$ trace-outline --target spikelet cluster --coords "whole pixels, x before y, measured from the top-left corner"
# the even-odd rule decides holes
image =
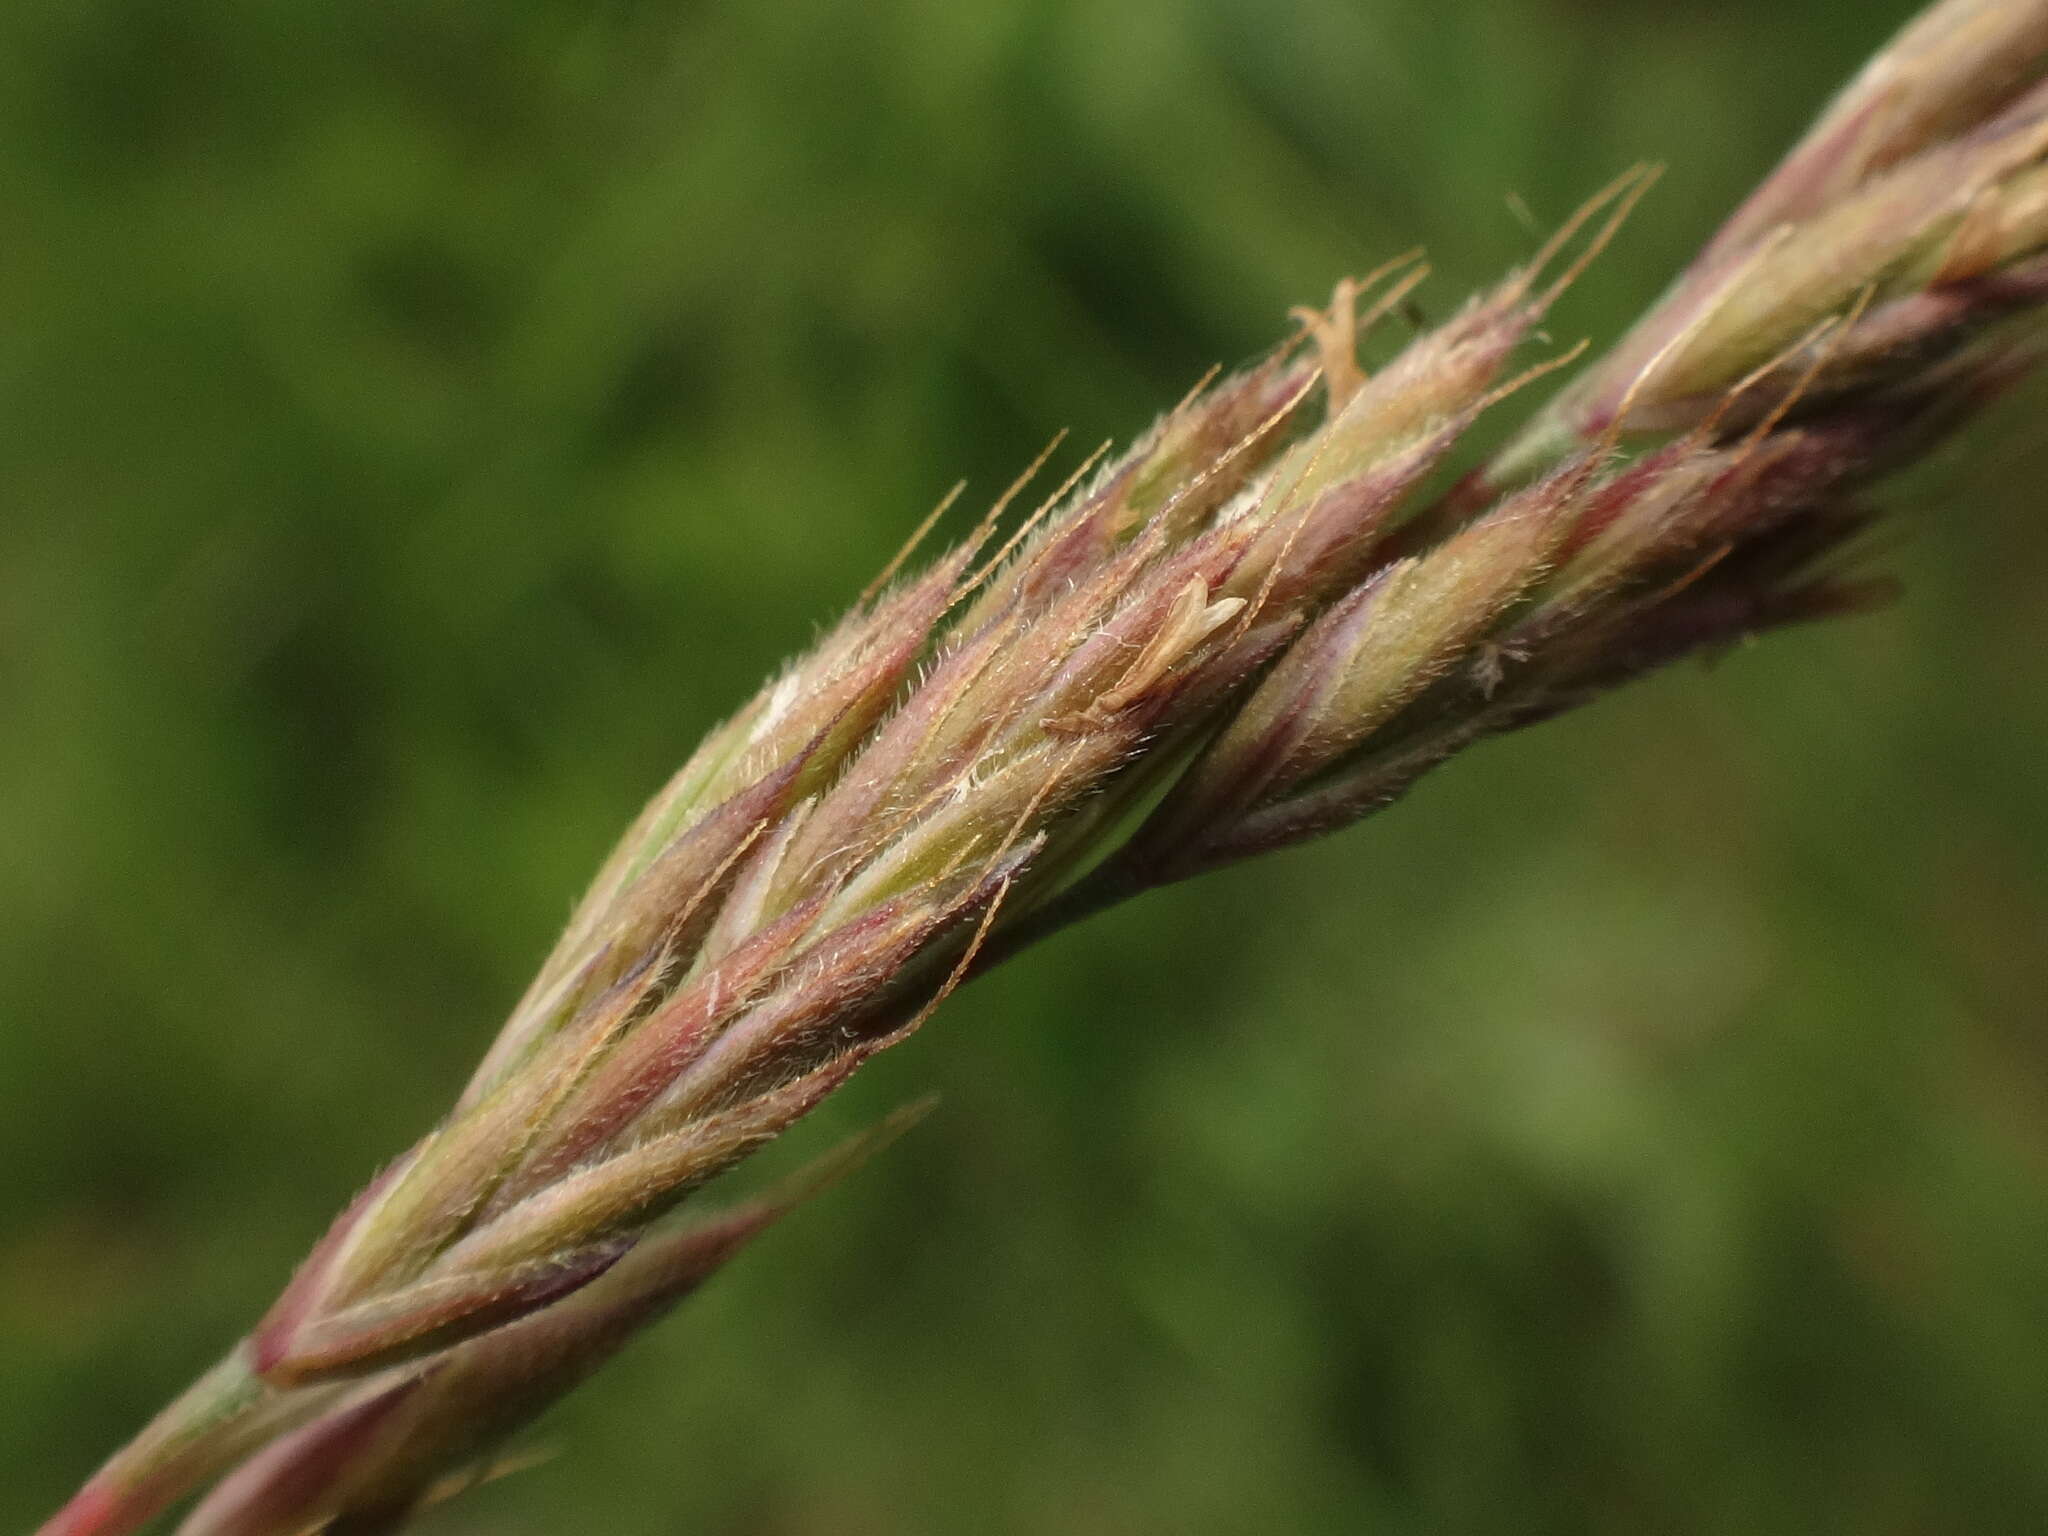
[[[1947,0],[1883,53],[1636,329],[1493,457],[1452,480],[1459,446],[1481,417],[1573,353],[1524,359],[1546,311],[1651,181],[1634,171],[1593,201],[1518,273],[1368,373],[1357,348],[1426,275],[1414,257],[1347,284],[1264,362],[1200,387],[1121,456],[1091,455],[1027,512],[1036,464],[960,544],[906,577],[893,565],[843,621],[706,740],[624,837],[446,1121],[383,1171],[332,1227],[248,1338],[85,1487],[45,1536],[113,1536],[217,1477],[185,1536],[381,1531],[489,1469],[498,1443],[874,1139],[744,1208],[699,1219],[690,1195],[802,1116],[978,969],[1111,901],[1356,821],[1465,745],[1552,715],[1679,656],[1873,601],[1882,585],[1844,575],[1840,552],[1868,522],[1864,488],[1935,441],[2035,361],[2048,291],[2048,0]]]

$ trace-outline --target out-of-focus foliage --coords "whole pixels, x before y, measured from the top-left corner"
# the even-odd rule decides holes
[[[345,1196],[448,1101],[611,837],[699,733],[856,592],[955,473],[992,492],[1055,427],[1128,435],[1212,361],[1245,358],[1337,276],[1426,241],[1441,309],[1534,244],[1506,193],[1545,223],[1638,157],[1673,170],[1552,326],[1609,339],[1911,4],[1822,0],[930,0],[353,6],[249,0],[13,0],[0,24],[0,1437],[0,1528],[29,1525],[251,1320]],[[843,1129],[934,1085],[945,1109],[873,1168],[800,1215],[550,1421],[568,1455],[451,1506],[441,1533],[1380,1532],[1969,1532],[2022,1529],[2048,1502],[2048,635],[2039,389],[1896,493],[1911,514],[1882,556],[1910,585],[1895,609],[1678,674],[1457,763],[1368,829],[1113,913],[976,986],[826,1112]]]

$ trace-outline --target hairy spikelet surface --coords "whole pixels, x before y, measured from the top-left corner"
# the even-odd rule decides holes
[[[89,1484],[44,1536],[112,1536],[219,1476],[183,1529],[190,1536],[383,1531],[490,1466],[496,1444],[862,1150],[858,1145],[753,1205],[697,1219],[688,1197],[815,1107],[870,1056],[907,1036],[971,973],[1111,901],[1356,821],[1472,742],[1554,715],[1654,667],[1773,627],[1860,608],[1884,587],[1844,573],[1841,553],[1867,523],[1866,487],[1937,441],[2035,361],[2048,291],[2048,0],[1948,0],[1882,54],[1639,325],[1486,463],[1457,457],[1473,425],[1572,354],[1534,352],[1537,324],[1650,183],[1640,170],[1615,182],[1512,277],[1368,374],[1356,348],[1424,276],[1413,257],[1347,283],[1268,359],[1199,388],[1122,455],[1091,454],[1042,495],[1043,458],[950,550],[907,576],[894,564],[853,611],[704,742],[626,833],[447,1119],[383,1171],[341,1216],[246,1340]]]

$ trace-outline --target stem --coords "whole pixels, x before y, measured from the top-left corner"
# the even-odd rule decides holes
[[[1118,862],[1113,854],[1111,860],[1015,921],[996,927],[968,970],[968,980],[1101,911],[1139,895],[1165,882],[1146,878]]]
[[[112,1456],[36,1536],[121,1536],[139,1528],[202,1483],[214,1477],[281,1432],[307,1421],[327,1406],[338,1389],[324,1386],[287,1392],[269,1386],[256,1376],[244,1341],[161,1412],[139,1435]]]

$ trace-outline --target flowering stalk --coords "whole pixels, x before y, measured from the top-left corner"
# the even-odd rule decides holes
[[[44,1527],[44,1536],[114,1536],[217,1477],[184,1536],[382,1532],[488,1465],[496,1445],[814,1186],[817,1176],[721,1218],[688,1219],[686,1198],[806,1113],[872,1055],[910,1034],[964,977],[1084,914],[1134,893],[1355,821],[1472,741],[1549,716],[1674,658],[1778,625],[1857,608],[1881,589],[1837,574],[1829,560],[1868,520],[1857,496],[1874,476],[1924,449],[2034,359],[2048,265],[2048,0],[1947,0],[1882,54],[1644,322],[1493,459],[1435,497],[1428,489],[1478,418],[1566,355],[1515,377],[1513,360],[1546,311],[1649,184],[1632,172],[1582,211],[1528,266],[1370,375],[1357,364],[1357,335],[1396,311],[1424,269],[1404,258],[1303,317],[1303,336],[1248,372],[1200,388],[1113,463],[1094,454],[997,545],[1021,479],[960,546],[901,582],[892,567],[836,629],[710,737],[629,830],[447,1120],[381,1173],[334,1224],[251,1335]]]

